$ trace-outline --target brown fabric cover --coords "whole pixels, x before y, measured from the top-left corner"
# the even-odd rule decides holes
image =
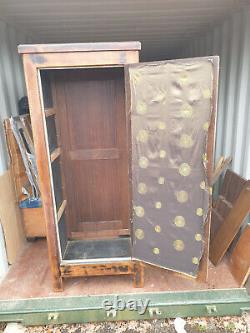
[[[213,72],[213,62],[208,58],[157,62],[133,65],[128,69],[131,94],[132,168],[133,228],[133,257],[149,263],[193,276],[197,275],[200,260],[203,252],[204,234],[204,226],[209,207],[209,198],[210,192],[206,172],[206,154],[207,136],[212,106]]]

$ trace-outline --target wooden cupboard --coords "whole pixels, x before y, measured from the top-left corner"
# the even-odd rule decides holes
[[[211,202],[209,185],[212,166],[217,84],[217,58],[201,58],[197,60],[138,64],[140,46],[139,42],[111,43],[26,45],[18,46],[22,54],[31,113],[31,117],[43,206],[46,221],[48,249],[54,290],[62,290],[62,277],[96,275],[132,274],[135,286],[143,286],[143,262],[197,276],[198,266],[205,272],[206,266]],[[204,182],[202,196],[196,191],[189,196],[202,199],[194,219],[199,220],[204,207],[204,226],[191,225],[184,236],[186,245],[192,231],[202,243],[195,242],[193,249],[183,252],[176,267],[172,263],[179,259],[175,256],[184,249],[184,242],[179,235],[180,228],[171,229],[164,221],[164,214],[172,213],[163,201],[170,193],[160,191],[154,182],[161,186],[165,180],[174,182],[173,172],[179,169],[182,176],[192,167],[196,169],[185,183],[191,192],[192,182]],[[188,150],[184,150],[185,162],[178,166],[168,165],[165,150],[161,148],[172,142],[171,129],[165,129],[168,122],[178,127],[178,119],[173,120],[171,115],[179,114],[181,127],[196,128],[188,114],[197,118],[197,129],[191,135],[181,134],[182,149],[195,145],[195,154]],[[165,261],[163,245],[159,248],[153,243],[158,241],[158,234],[160,244],[169,243],[172,262]],[[171,196],[167,199],[173,202],[174,211],[180,209],[179,203],[183,202],[187,192],[180,189],[175,194],[181,198],[177,204]],[[190,267],[183,264],[192,253],[198,253]],[[176,152],[176,161],[183,157],[183,153]],[[150,193],[149,197],[137,197],[136,193],[143,194]],[[205,109],[202,117],[195,108]],[[147,185],[141,180],[147,172]],[[203,152],[207,157],[205,162],[200,159]],[[190,199],[189,210],[193,209],[194,202]],[[170,110],[168,120],[164,113],[166,109]],[[176,179],[175,187],[181,183],[181,179]],[[144,214],[144,202],[148,215]],[[163,130],[168,136],[161,135]],[[180,227],[179,221],[174,227]],[[160,207],[162,214],[158,215]]]

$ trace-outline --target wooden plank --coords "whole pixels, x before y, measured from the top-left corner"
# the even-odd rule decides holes
[[[126,128],[124,92],[124,73],[122,68],[106,68],[98,69],[85,69],[61,71],[57,71],[54,75],[56,87],[56,99],[58,111],[57,118],[60,129],[61,145],[63,154],[61,160],[64,168],[66,197],[68,198],[68,211],[71,230],[78,231],[78,223],[94,221],[92,231],[104,228],[103,224],[95,225],[95,221],[106,221],[121,220],[123,224],[122,228],[128,228],[129,221],[128,186],[129,182],[128,171],[128,152],[126,141]]]
[[[132,261],[126,261],[128,262],[123,261],[125,262],[120,262],[97,264],[85,264],[65,265],[61,265],[60,269],[63,277],[69,277],[90,276],[94,276],[117,275],[125,275],[132,274],[133,272],[133,265]]]
[[[218,162],[213,173],[212,180],[212,184],[214,185],[219,178],[222,173],[224,172],[231,162],[232,161],[232,157],[229,157],[225,159],[224,157],[221,157]]]
[[[243,178],[232,171],[231,170],[227,170],[224,178],[218,199],[214,202],[213,206],[213,210],[211,228],[211,234],[210,243],[212,243],[216,234],[223,223],[225,218],[227,217],[233,207],[233,205],[243,188],[247,181]]]
[[[107,148],[103,149],[82,149],[74,150],[69,152],[70,158],[73,160],[92,160],[115,159],[119,159],[120,155],[119,150],[115,148]]]
[[[57,159],[61,154],[61,148],[57,148],[51,153],[50,157],[51,161],[51,163]]]
[[[230,258],[230,269],[235,279],[238,283],[240,287],[244,286],[249,276],[250,272],[250,225],[247,225],[239,239],[234,249]]]
[[[122,221],[120,220],[111,220],[107,221],[79,221],[78,226],[78,231],[94,231],[98,229],[98,226],[100,226],[101,230],[106,230],[121,229],[122,227]]]
[[[5,242],[6,246],[7,256],[9,264],[13,264],[18,256],[22,251],[24,247],[26,242],[24,233],[21,221],[20,210],[17,205],[13,183],[11,174],[9,170],[0,175],[0,223],[3,229]]]
[[[222,196],[220,195],[216,201],[213,208],[212,207],[211,225],[210,242],[212,242],[216,234],[223,223],[225,218],[227,217],[230,212],[231,208],[232,210],[233,205]]]
[[[130,234],[130,233],[129,229],[115,229],[111,230],[103,230],[85,231],[75,231],[77,232],[72,231],[70,237],[71,240],[93,239],[111,238],[115,238],[121,236],[126,236]]]
[[[34,65],[38,68],[56,68],[60,67],[62,68],[73,67],[96,66],[122,65],[129,63],[137,63],[139,56],[137,51],[101,51],[99,52],[86,52],[64,53],[55,53],[33,54],[28,54],[26,55]]]
[[[48,108],[44,110],[45,116],[45,117],[49,117],[56,114],[56,109],[54,108]]]
[[[38,207],[40,208],[23,208],[20,210],[22,216],[25,232],[26,237],[29,238],[42,237],[46,237],[46,230],[44,213],[42,207]]]
[[[224,222],[224,218],[214,209],[212,209],[211,218],[211,223],[210,238],[210,242],[211,242],[216,234],[223,223]]]
[[[216,129],[217,110],[218,90],[219,65],[219,57],[213,57],[213,81],[211,115],[210,125],[209,125],[207,141],[207,157],[208,161],[207,166],[207,173],[208,183],[209,187],[212,187],[213,172],[214,166],[213,167],[214,155],[214,149]],[[199,272],[197,276],[198,281],[206,282],[208,277],[208,267],[210,247],[210,238],[211,218],[212,200],[212,196],[210,193],[209,200],[209,211],[207,217],[206,224],[204,228],[204,249],[202,257],[200,261],[199,268]]]
[[[213,239],[210,246],[210,259],[213,264],[216,265],[218,264],[226,252],[231,243],[239,230],[245,218],[250,211],[250,181],[247,182],[240,194],[233,207],[216,234]]]
[[[9,119],[5,119],[4,122],[4,126],[6,138],[7,145],[10,159],[10,168],[11,176],[13,180],[15,189],[16,197],[18,202],[22,200],[23,198],[22,188],[25,187],[28,191],[30,188],[30,194],[31,192],[31,186],[27,187],[27,184],[29,184],[28,178],[25,169],[20,151],[17,143],[12,131]]]
[[[247,180],[243,178],[242,177],[231,170],[227,170],[225,175],[220,193],[221,196],[225,198],[229,202],[233,204],[235,202],[243,188],[246,184]]]
[[[65,201],[64,199],[57,213],[57,222],[59,222],[66,207],[67,203],[66,199]]]
[[[51,53],[72,52],[83,52],[104,51],[102,50],[108,51],[131,50],[141,50],[141,43],[137,41],[133,41],[129,42],[109,42],[103,43],[105,42],[89,43],[77,43],[55,44],[34,44],[18,45],[18,53],[48,53],[53,52]]]
[[[144,287],[144,264],[139,262],[131,261],[125,261],[123,262],[104,263],[96,264],[85,264],[65,265],[61,265],[60,269],[62,276],[66,278],[69,277],[94,276],[99,276],[122,275],[133,275],[133,283],[134,287]]]
[[[27,117],[20,117],[20,120],[23,126],[23,128],[22,126],[24,136],[29,149],[30,153],[34,154],[34,150],[33,137],[30,126],[29,121],[27,121]]]
[[[203,254],[200,261],[199,266],[199,270],[198,274],[196,278],[197,281],[200,282],[206,283],[208,278],[208,267],[209,249],[210,242],[209,241],[210,237],[211,223],[211,211],[209,211],[206,223],[204,227],[204,237],[205,241],[204,243]]]

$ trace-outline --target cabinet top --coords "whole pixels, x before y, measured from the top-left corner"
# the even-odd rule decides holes
[[[137,41],[130,42],[108,42],[86,43],[69,43],[63,44],[65,43],[59,44],[26,44],[18,46],[18,51],[20,54],[31,53],[57,53],[74,52],[109,51],[119,51],[132,50],[136,51],[137,50],[141,50],[141,43]]]

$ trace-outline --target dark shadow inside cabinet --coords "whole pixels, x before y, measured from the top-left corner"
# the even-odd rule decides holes
[[[129,190],[129,146],[128,133],[129,127],[125,106],[125,90],[124,69],[120,67],[104,68],[50,69],[40,70],[41,85],[48,149],[51,165],[51,180],[54,203],[55,219],[62,260],[81,262],[112,260],[117,258],[127,260],[131,257]]]

